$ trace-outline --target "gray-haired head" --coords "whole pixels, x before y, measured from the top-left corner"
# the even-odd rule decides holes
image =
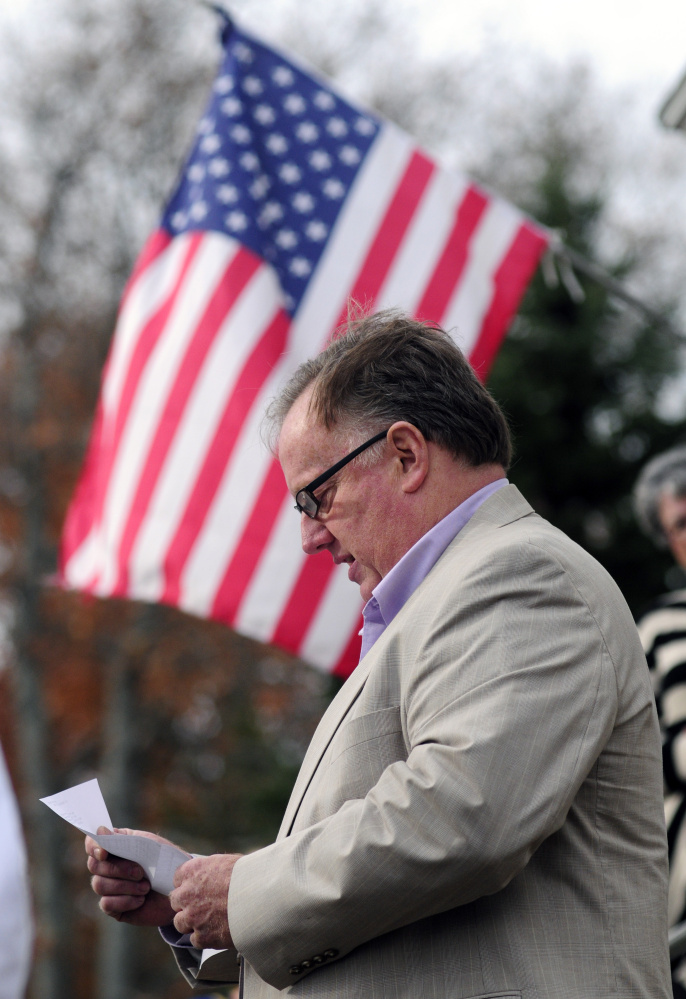
[[[663,548],[667,546],[667,539],[661,524],[659,513],[660,500],[663,495],[682,497],[686,496],[686,445],[681,445],[656,456],[644,466],[634,487],[633,496],[634,509],[640,526],[656,545]]]
[[[467,360],[448,334],[434,324],[419,321],[397,310],[386,310],[351,320],[345,333],[333,341],[322,353],[301,365],[266,412],[265,427],[267,439],[273,450],[285,418],[296,399],[310,386],[314,386],[309,409],[318,422],[352,444],[358,436],[371,436],[400,420],[415,425],[431,441],[473,466],[496,462],[507,469],[511,458],[511,444],[506,420],[494,399],[479,381]]]

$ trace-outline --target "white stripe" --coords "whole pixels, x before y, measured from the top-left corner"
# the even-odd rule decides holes
[[[354,182],[294,320],[292,332],[291,349],[297,363],[314,355],[324,346],[346,304],[357,276],[415,148],[409,137],[391,125],[384,125],[371,147]]]
[[[79,546],[72,554],[64,566],[64,577],[68,585],[78,590],[88,590],[98,569],[101,550],[97,531],[93,525],[90,531]]]
[[[180,605],[185,609],[200,616],[208,616],[230,560],[242,536],[249,517],[261,498],[261,491],[272,457],[261,441],[259,432],[267,401],[273,397],[277,386],[283,379],[283,365],[278,365],[258,396],[239,437],[219,488],[199,535],[188,558],[181,580]]]
[[[130,565],[130,591],[136,598],[152,601],[159,600],[164,588],[164,558],[178,528],[189,498],[194,488],[228,401],[236,390],[240,391],[237,380],[248,357],[260,338],[247,335],[247,331],[265,331],[279,311],[282,294],[272,267],[262,266],[238,299],[214,341],[196,381],[185,412],[180,422],[131,556]]]
[[[638,623],[638,630],[644,650],[649,653],[657,637],[663,634],[680,631],[686,632],[686,607],[675,607],[667,606],[647,613]],[[683,600],[683,593],[680,598]]]
[[[144,469],[149,450],[170,390],[173,385],[186,350],[195,333],[196,327],[235,249],[223,237],[210,233],[204,237],[173,307],[163,334],[159,339],[148,361],[130,408],[110,480],[101,530],[101,542],[103,550],[103,565],[95,593],[105,595],[111,592],[118,574],[117,552],[132,500]]]
[[[110,356],[107,363],[107,371],[102,394],[104,408],[108,418],[114,418],[119,406],[123,385],[130,366],[132,355],[142,330],[171,294],[185,259],[188,248],[189,236],[184,236],[176,239],[140,274],[136,282],[129,290],[118,319]]]
[[[284,500],[266,546],[241,602],[235,624],[237,630],[260,641],[269,641],[290,598],[306,557],[302,551],[300,537],[300,519],[294,508],[294,502],[289,493]],[[331,558],[326,554],[320,557]]]
[[[404,240],[378,297],[375,308],[399,307],[412,313],[416,311],[437,266],[452,231],[461,202],[469,187],[469,181],[456,175],[438,169],[433,175],[408,229]],[[441,316],[426,316],[422,318],[440,321]]]
[[[523,221],[523,216],[509,204],[496,199],[486,209],[471,241],[468,260],[462,279],[444,315],[443,326],[453,333],[456,342],[467,356],[471,353],[480,333],[483,321],[491,305],[494,292],[494,276]]]
[[[348,579],[348,566],[344,564],[336,567],[330,579],[328,586],[319,603],[317,611],[298,653],[305,660],[318,668],[328,672],[332,670],[345,650],[358,623],[362,607],[362,602],[358,587]]]

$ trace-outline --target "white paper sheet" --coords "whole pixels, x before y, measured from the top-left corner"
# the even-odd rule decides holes
[[[142,867],[154,890],[168,895],[174,889],[173,880],[176,869],[191,858],[190,854],[168,844],[161,844],[147,837],[118,833],[98,835],[96,831],[101,825],[113,829],[112,823],[97,778],[39,800],[71,824],[90,836],[102,847],[115,856],[136,862]]]

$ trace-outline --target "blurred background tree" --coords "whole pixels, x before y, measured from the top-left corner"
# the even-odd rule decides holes
[[[31,30],[0,39],[0,337],[0,655],[0,735],[19,786],[29,840],[39,937],[30,995],[36,999],[180,997],[188,994],[157,937],[100,918],[85,874],[81,839],[48,814],[37,798],[99,774],[115,822],[156,829],[198,852],[258,846],[273,837],[300,758],[327,697],[327,680],[288,656],[167,608],[88,600],[50,587],[61,523],[82,459],[121,289],[180,167],[219,57],[214,13],[184,0],[35,0]],[[454,167],[471,173],[562,234],[572,247],[605,265],[666,314],[683,323],[683,214],[676,211],[686,175],[686,143],[641,143],[632,105],[602,91],[582,66],[563,68],[495,47],[470,59],[430,62],[417,55],[412,29],[388,2],[322,3],[307,11],[292,0],[243,0],[234,5],[251,25],[315,61],[352,95],[386,113]],[[539,274],[493,370],[489,384],[513,420],[518,455],[511,475],[538,509],[596,554],[617,578],[635,610],[664,586],[665,564],[637,534],[626,499],[641,461],[682,436],[681,342],[611,301],[601,287],[582,279],[585,301],[574,302],[563,287],[548,287]]]

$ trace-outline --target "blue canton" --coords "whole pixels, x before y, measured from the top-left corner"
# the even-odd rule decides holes
[[[225,55],[208,107],[199,124],[196,141],[179,184],[166,209],[162,224],[173,236],[191,230],[218,231],[234,237],[273,266],[282,284],[285,308],[294,315],[351,186],[380,126],[379,121],[351,106],[328,87],[259,42],[227,25],[224,34]]]

